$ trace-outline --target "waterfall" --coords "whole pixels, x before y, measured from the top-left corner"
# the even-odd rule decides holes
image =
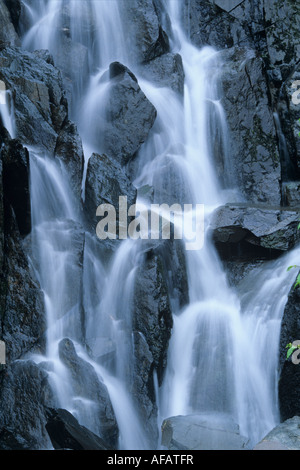
[[[298,249],[253,271],[234,289],[230,287],[223,266],[212,241],[209,229],[211,217],[216,208],[238,197],[230,173],[230,150],[227,145],[226,119],[221,103],[222,92],[218,80],[222,65],[222,55],[212,47],[195,48],[183,32],[180,19],[180,1],[170,0],[167,5],[173,32],[172,51],[181,54],[185,74],[184,95],[183,99],[170,89],[158,87],[139,75],[139,67],[131,63],[125,48],[124,28],[118,0],[46,0],[38,1],[24,0],[23,48],[31,51],[42,48],[49,49],[56,63],[74,80],[67,90],[71,104],[71,117],[76,123],[83,141],[85,160],[83,179],[83,193],[88,160],[93,152],[102,153],[102,144],[98,128],[106,118],[103,111],[110,87],[107,70],[111,62],[118,61],[132,68],[142,90],[157,110],[157,119],[133,166],[135,186],[139,189],[146,185],[152,186],[155,203],[205,204],[204,248],[185,252],[190,303],[181,310],[174,301],[172,335],[169,346],[167,368],[161,386],[154,376],[158,421],[171,416],[204,414],[217,422],[225,416],[234,420],[253,445],[278,423],[277,373],[278,351],[281,318],[294,275],[286,270],[288,265],[297,263],[300,253]],[[84,221],[65,168],[59,159],[30,148],[32,216],[32,256],[38,279],[44,293],[47,319],[47,350],[45,356],[34,356],[35,362],[52,364],[47,367],[59,406],[71,411],[81,423],[98,434],[102,425],[95,412],[96,403],[81,398],[73,387],[69,371],[60,357],[59,346],[62,339],[68,338],[73,341],[77,355],[90,365],[107,388],[120,430],[119,445],[121,449],[145,449],[161,445],[150,440],[131,393],[133,355],[132,305],[137,271],[143,260],[144,252],[142,244],[136,240],[125,240],[118,245],[110,265],[106,265],[95,239],[84,230]],[[11,135],[15,137],[12,101],[5,98],[5,105],[0,105],[1,119]],[[217,151],[222,154],[224,162],[224,176],[221,182],[217,174]],[[103,350],[114,353],[114,363],[96,361]],[[80,52],[80,67],[74,63]]]

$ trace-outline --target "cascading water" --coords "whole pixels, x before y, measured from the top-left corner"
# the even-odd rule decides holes
[[[169,0],[168,8],[175,40],[172,48],[181,54],[185,73],[184,102],[170,89],[159,88],[139,77],[138,68],[134,71],[141,87],[158,112],[158,117],[147,142],[141,147],[135,167],[135,186],[152,185],[156,203],[205,204],[205,236],[203,249],[186,251],[190,303],[181,311],[175,307],[173,313],[174,325],[169,350],[168,365],[162,386],[156,388],[159,418],[183,414],[205,414],[215,420],[228,416],[239,424],[241,432],[254,444],[278,422],[276,382],[277,351],[282,313],[293,278],[293,273],[286,273],[286,266],[295,263],[300,256],[299,249],[245,277],[236,292],[232,290],[209,235],[209,221],[214,209],[236,195],[227,191],[230,180],[230,155],[226,146],[226,123],[221,105],[217,79],[222,63],[220,54],[209,47],[199,50],[191,45],[182,32],[180,24],[180,2]],[[82,220],[64,168],[57,160],[31,149],[32,244],[38,277],[45,295],[48,328],[46,357],[35,357],[36,361],[47,361],[52,364],[50,374],[59,405],[73,412],[81,423],[97,433],[101,426],[94,413],[95,404],[77,396],[68,377],[69,372],[59,358],[59,343],[62,338],[71,338],[75,345],[77,354],[91,364],[107,386],[120,430],[120,449],[144,449],[151,446],[130,395],[130,367],[133,360],[131,305],[136,272],[142,257],[141,244],[133,240],[121,242],[110,267],[105,266],[92,237],[81,229]],[[76,0],[45,0],[41,1],[25,0],[25,10],[23,48],[31,50],[42,48],[49,49],[59,63],[61,48],[66,47],[68,37],[84,47],[86,68],[80,70],[75,78],[75,86],[70,90],[72,102],[72,117],[78,125],[84,144],[86,163],[92,151],[102,151],[94,135],[93,121],[106,118],[101,114],[109,89],[109,81],[105,72],[112,61],[128,62],[118,1]],[[221,185],[214,169],[216,162],[211,140],[212,128],[219,137],[218,149],[224,156],[225,178]],[[116,356],[114,369],[107,364],[99,365],[96,360],[104,346],[114,348]],[[5,126],[13,136],[11,113],[6,106],[0,113]],[[84,265],[82,285],[78,272]],[[79,259],[84,244],[84,260]],[[63,15],[67,7],[72,14]],[[66,67],[73,67],[71,59]],[[89,356],[83,346],[88,345]],[[67,15],[70,23],[64,23]]]

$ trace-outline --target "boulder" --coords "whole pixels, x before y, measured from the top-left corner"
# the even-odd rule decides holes
[[[286,251],[294,247],[299,239],[299,234],[297,230],[298,220],[298,211],[286,208],[278,208],[259,205],[249,205],[239,204],[228,204],[217,209],[212,218],[210,227],[213,232],[213,238],[216,242],[223,243],[237,243],[244,241],[252,245],[274,250]]]
[[[155,121],[157,112],[153,105],[149,101],[141,89],[135,77],[130,70],[120,64],[113,63],[110,67],[111,84],[106,105],[106,111],[107,123],[104,130],[103,145],[104,153],[118,161],[120,164],[124,165],[136,155],[140,147],[147,137]]]
[[[236,178],[236,185],[243,198],[254,203],[266,203],[274,205],[280,205],[281,201],[280,180],[281,176],[281,168],[276,136],[276,131],[272,109],[269,97],[264,64],[261,58],[253,51],[236,47],[222,53],[224,64],[221,79],[223,94],[222,102],[227,119],[229,134],[231,158],[231,170]]]
[[[64,409],[49,409],[47,412],[47,420],[46,429],[50,437],[54,449],[75,450],[111,450],[111,448],[98,436],[85,427],[80,425],[75,417],[71,413]]]
[[[240,435],[238,425],[234,423],[230,417],[225,416],[198,414],[200,415],[176,416],[165,419],[162,424],[162,445],[170,450],[249,450],[247,438]]]
[[[295,416],[290,419],[288,419],[281,423],[273,429],[255,446],[253,450],[300,450],[300,416]]]
[[[93,366],[77,355],[73,342],[70,339],[66,338],[59,342],[59,357],[68,370],[71,378],[71,383],[74,395],[74,397],[80,398],[94,402],[93,414],[93,418],[90,424],[91,429],[97,430],[97,434],[111,447],[116,448],[118,436],[118,427],[107,389],[103,382],[98,377]]]

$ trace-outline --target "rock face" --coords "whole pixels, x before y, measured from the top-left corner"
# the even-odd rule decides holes
[[[1,0],[0,5],[0,41],[1,45],[21,46],[20,40],[12,23],[10,13],[4,0]]]
[[[11,91],[14,100],[16,129],[18,137],[24,145],[36,145],[50,151],[54,151],[58,133],[61,129],[68,112],[67,104],[62,86],[62,79],[59,71],[36,54],[31,54],[27,52],[12,48],[7,48],[0,51],[0,61],[1,69],[0,78],[6,85],[6,89]]]
[[[16,362],[0,373],[0,393],[1,403],[0,426],[0,449],[5,450],[17,450],[21,449],[32,450],[42,450],[51,449],[52,445],[45,427],[47,422],[45,406],[55,406],[55,402],[48,381],[48,374],[31,361],[20,362]]]
[[[1,322],[2,338],[6,342],[7,350],[7,360],[9,363],[21,357],[30,350],[44,350],[45,340],[44,336],[46,328],[46,321],[44,307],[44,298],[37,281],[29,264],[28,259],[23,249],[15,218],[12,210],[8,208],[6,214],[6,222],[4,250],[4,255],[5,259],[1,279]]]
[[[277,426],[272,430],[255,446],[253,450],[299,450],[300,448],[299,440],[300,440],[300,416],[294,416],[293,418],[285,420],[285,421]]]
[[[167,345],[171,335],[171,331],[173,323],[169,297],[164,270],[161,258],[151,251],[147,253],[145,261],[141,266],[137,274],[134,297],[133,328],[141,333],[145,338],[153,357],[153,364],[158,376],[159,383],[161,383],[164,370],[166,366]]]
[[[268,203],[274,205],[280,205],[281,201],[280,183],[281,171],[280,161],[276,138],[276,130],[270,102],[268,98],[268,90],[263,60],[256,56],[256,52],[238,48],[234,48],[222,54],[225,60],[223,77],[221,79],[224,92],[222,100],[228,123],[231,153],[231,161],[234,167],[231,171],[236,175],[238,187],[243,197],[254,203]]]
[[[299,396],[300,390],[300,369],[299,364],[294,364],[291,357],[286,361],[286,345],[295,341],[300,340],[300,290],[298,288],[292,289],[289,295],[282,320],[279,351],[280,352],[279,359],[280,376],[279,379],[279,402],[281,419],[284,420],[300,414]]]
[[[212,2],[208,0],[195,0],[191,2],[188,0],[184,0],[183,7],[184,28],[193,43],[198,47],[209,45],[221,49],[230,48],[234,45],[251,46],[253,43],[249,26],[245,21],[236,18],[223,9],[218,6],[217,2]]]
[[[190,415],[188,416],[176,416],[165,419],[162,425],[162,445],[170,450],[248,450],[249,448],[247,444],[248,440],[239,434],[239,427],[229,417],[223,416]]]
[[[67,120],[60,131],[56,142],[55,155],[59,160],[63,162],[69,176],[72,187],[77,200],[80,200],[84,165],[84,156],[82,142],[77,130],[76,126],[72,121]]]
[[[23,147],[21,143],[17,140],[10,140],[2,150],[3,170],[3,176],[4,192],[7,204],[10,204],[13,209],[21,235],[26,235],[30,233],[31,229],[31,209],[29,183],[30,172],[29,163],[29,154],[27,149]]]

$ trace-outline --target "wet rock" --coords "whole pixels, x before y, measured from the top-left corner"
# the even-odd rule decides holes
[[[83,426],[81,426],[73,415],[65,409],[49,409],[47,412],[47,421],[46,428],[52,442],[54,449],[83,450],[111,450],[109,446],[99,437]]]
[[[168,87],[180,95],[183,95],[184,85],[184,71],[181,57],[179,54],[167,53],[147,63],[139,70],[144,78],[150,81],[159,87]]]
[[[225,62],[221,79],[224,92],[222,102],[226,114],[230,137],[231,160],[233,165],[233,171],[237,179],[237,185],[243,197],[252,202],[268,203],[274,205],[280,205],[281,199],[280,185],[281,169],[276,137],[276,130],[271,105],[269,98],[263,61],[254,52],[236,47],[222,54]]]
[[[18,31],[19,21],[22,9],[22,5],[21,0],[4,0],[4,2],[9,11],[11,18],[11,20],[13,24],[16,31]]]
[[[300,181],[293,181],[295,182],[290,182],[283,185],[284,199],[284,200],[287,205],[288,206],[292,208],[299,208],[300,206]]]
[[[150,440],[152,446],[156,447],[158,437],[157,420],[157,408],[154,389],[153,374],[153,357],[148,345],[142,333],[134,331],[133,336],[133,343],[135,359],[133,373],[133,381],[131,386],[133,398],[137,404],[140,416],[141,423],[144,423],[144,429],[146,434]]]
[[[48,374],[31,361],[23,361],[13,363],[0,373],[0,397],[1,403],[0,426],[0,449],[13,450],[27,449],[34,450],[42,450],[51,449],[52,445],[45,427],[47,421],[45,411],[45,403],[49,406],[55,406],[56,404],[48,382]]]
[[[156,110],[146,97],[139,86],[136,79],[130,71],[121,67],[118,68],[120,72],[116,76],[116,65],[112,64],[110,68],[112,78],[109,96],[106,105],[106,114],[108,122],[105,128],[104,135],[104,153],[113,158],[123,165],[134,157],[142,144],[146,139],[154,123],[157,114]]]
[[[253,245],[275,250],[287,251],[295,245],[299,238],[297,230],[298,212],[297,210],[278,208],[274,207],[237,204],[233,205],[228,204],[217,209],[212,219],[211,228],[213,232],[213,237],[216,242],[225,243],[237,243],[244,241]]]
[[[36,145],[52,153],[56,144],[57,134],[61,129],[62,125],[68,114],[67,104],[63,90],[60,72],[50,64],[36,55],[14,48],[7,48],[0,51],[0,63],[1,67],[0,78],[6,84],[6,88],[11,91],[13,97],[15,113],[16,129],[17,137],[21,140],[24,145]]]
[[[1,151],[3,163],[3,177],[4,195],[6,203],[11,205],[15,214],[19,230],[21,235],[27,235],[31,230],[31,207],[29,181],[30,170],[29,165],[29,154],[27,149],[23,147],[18,140],[10,140]]]
[[[5,214],[4,266],[2,271],[1,282],[1,316],[2,338],[6,342],[7,358],[7,362],[9,363],[21,357],[29,351],[44,351],[45,345],[45,341],[46,321],[44,307],[44,297],[27,257],[22,247],[20,236],[14,214],[11,209],[7,208]]]
[[[279,66],[283,75],[283,79],[287,78],[293,67],[300,60],[300,37],[299,33],[300,25],[300,7],[298,3],[293,1],[281,2],[277,0],[272,2],[264,1],[264,19],[266,26],[266,33],[268,50],[268,54],[270,62],[270,66],[275,68]]]
[[[131,51],[131,58],[133,62],[145,63],[169,51],[170,49],[168,36],[160,23],[156,8],[154,2],[151,0],[134,0],[129,3],[127,3],[122,14],[126,22],[126,36],[128,39],[128,50]]]
[[[200,415],[179,416],[171,417],[164,420],[162,426],[162,445],[166,447],[170,450],[249,450],[247,438],[240,435],[238,425],[234,423],[230,417],[214,415]]]
[[[21,43],[11,19],[10,13],[4,0],[1,0],[0,5],[0,44],[3,45],[21,46]],[[17,15],[17,12],[14,13]]]
[[[92,365],[77,355],[74,345],[70,339],[66,338],[59,343],[59,357],[68,369],[71,376],[72,388],[76,397],[80,397],[94,402],[94,408],[93,419],[91,423],[91,429],[97,429],[97,434],[109,445],[115,448],[117,444],[118,434],[118,428],[114,412],[112,407],[107,389],[103,382],[101,382]]]
[[[133,320],[133,329],[142,333],[148,345],[153,358],[153,364],[158,376],[159,385],[161,384],[167,360],[167,350],[173,324],[172,315],[165,272],[161,257],[151,251],[146,253],[145,261],[141,265],[137,272],[134,293]]]
[[[292,363],[292,356],[287,361],[286,356],[287,350],[286,345],[295,341],[300,340],[300,292],[299,288],[292,288],[289,294],[282,319],[280,336],[279,351],[279,383],[278,387],[279,391],[279,404],[281,419],[284,420],[300,414],[299,398],[300,388],[300,365]],[[296,280],[297,273],[295,269],[295,278]]]
[[[66,121],[58,136],[55,149],[55,156],[59,158],[63,163],[67,171],[73,191],[78,201],[81,199],[81,192],[84,163],[84,157],[82,141],[78,133],[76,125],[70,121]]]
[[[253,46],[253,42],[249,25],[244,21],[236,18],[220,8],[216,2],[211,2],[208,0],[196,0],[192,2],[188,0],[184,0],[183,5],[183,25],[187,34],[195,45],[199,47],[209,45],[221,49],[230,48],[236,45],[241,45],[250,47]]]
[[[273,429],[255,446],[253,450],[300,450],[300,416],[295,416],[290,419],[285,420],[285,421],[277,426]]]
[[[89,160],[88,164],[85,191],[85,197],[84,210],[90,229],[95,233],[98,220],[96,216],[97,207],[102,204],[111,204],[116,210],[117,222],[119,215],[119,197],[123,196],[127,197],[128,208],[136,202],[136,190],[130,181],[125,172],[118,162],[105,155],[101,155],[93,154]]]

